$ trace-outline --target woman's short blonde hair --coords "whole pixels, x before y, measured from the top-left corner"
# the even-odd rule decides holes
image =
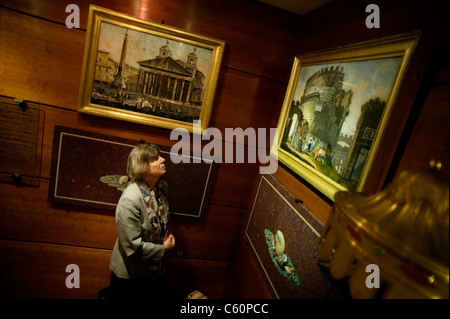
[[[157,145],[148,143],[141,143],[134,147],[130,153],[128,157],[127,166],[127,173],[129,177],[132,181],[144,179],[149,169],[149,164],[151,160],[156,160],[160,155],[160,151]]]

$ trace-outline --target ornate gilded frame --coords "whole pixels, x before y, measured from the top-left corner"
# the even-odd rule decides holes
[[[389,122],[393,107],[410,59],[419,37],[419,33],[412,33],[306,54],[296,55],[278,123],[278,140],[272,146],[271,153],[278,157],[280,161],[330,199],[334,201],[334,194],[340,190],[363,191],[376,154],[388,137],[384,136],[385,129]]]
[[[202,132],[208,127],[225,44],[224,41],[188,32],[162,24],[153,23],[107,9],[90,5],[80,89],[78,112],[127,121],[169,129],[184,128],[191,132]]]

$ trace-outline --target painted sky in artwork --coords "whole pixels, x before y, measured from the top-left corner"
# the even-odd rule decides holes
[[[140,68],[136,62],[155,58],[159,53],[160,48],[168,43],[174,60],[181,60],[185,63],[188,55],[194,51],[194,46],[177,41],[153,35],[146,33],[128,29],[128,43],[125,63],[136,68]],[[123,41],[127,29],[123,27],[117,26],[103,21],[100,28],[100,34],[99,39],[98,50],[108,52],[114,61],[119,62],[122,49]],[[196,47],[196,53],[198,57],[197,67],[207,78],[212,56],[212,50]]]
[[[293,96],[294,101],[300,100],[301,96],[303,95],[306,82],[315,72],[327,67],[344,67],[344,82],[342,88],[345,90],[353,90],[353,95],[350,107],[350,112],[345,121],[342,128],[341,133],[351,135],[355,133],[357,121],[361,113],[361,106],[372,98],[378,97],[383,101],[387,102],[390,96],[402,59],[401,57],[392,57],[372,60],[325,64],[302,67],[295,92]]]

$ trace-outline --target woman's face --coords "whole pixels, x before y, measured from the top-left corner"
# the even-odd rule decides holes
[[[165,159],[163,157],[159,156],[158,158],[150,161],[148,175],[159,177],[166,173]]]

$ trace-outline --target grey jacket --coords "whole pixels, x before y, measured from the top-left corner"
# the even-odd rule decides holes
[[[163,243],[155,243],[155,229],[149,219],[145,201],[140,189],[136,183],[131,183],[124,191],[118,203],[116,210],[116,223],[117,239],[113,249],[109,267],[112,272],[117,276],[121,278],[139,278],[148,276],[151,273],[149,268],[158,269],[161,264],[165,250]],[[164,193],[167,194],[167,184],[163,181],[160,186],[166,188]]]

